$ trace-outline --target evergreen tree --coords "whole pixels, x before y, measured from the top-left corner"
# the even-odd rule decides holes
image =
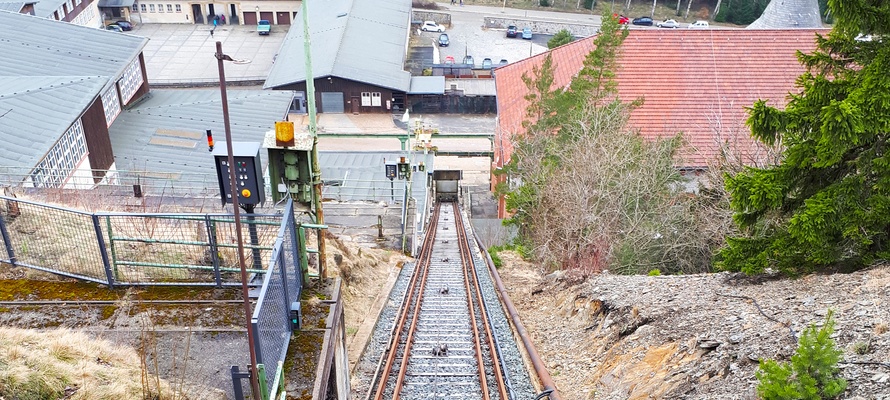
[[[574,36],[568,30],[564,29],[556,33],[547,43],[548,49],[552,49],[563,45],[571,42],[574,40]]]
[[[890,2],[871,0],[855,1],[829,0],[828,5],[837,23],[827,37],[816,35],[817,49],[813,54],[798,54],[807,71],[796,81],[802,92],[792,96],[784,110],[769,106],[766,101],[757,101],[749,110],[748,124],[754,137],[767,144],[782,144],[785,148],[781,164],[765,168],[750,168],[734,176],[726,176],[726,188],[731,193],[734,218],[744,234],[727,239],[727,246],[718,253],[718,268],[756,274],[769,267],[791,274],[800,274],[835,266],[864,267],[879,259],[890,259],[890,73],[890,42],[886,36],[890,27]],[[861,34],[873,35],[874,40],[863,40]]]
[[[790,363],[779,364],[771,359],[763,362],[756,374],[759,382],[757,392],[763,400],[817,400],[834,398],[843,393],[847,386],[847,382],[838,376],[841,374],[837,365],[841,358],[842,352],[835,347],[835,343],[830,337],[833,332],[834,324],[830,311],[824,325],[818,329],[813,324],[802,333],[796,353],[791,357]]]

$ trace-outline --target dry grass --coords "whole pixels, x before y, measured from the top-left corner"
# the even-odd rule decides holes
[[[170,388],[165,380],[150,380],[151,387],[143,387],[139,356],[134,349],[102,340],[96,340],[81,332],[64,329],[40,332],[32,330],[0,328],[0,399],[49,399],[94,400],[151,399],[156,400],[185,399]]]

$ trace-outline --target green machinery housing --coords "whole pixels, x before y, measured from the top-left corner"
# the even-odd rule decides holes
[[[293,145],[282,146],[276,141],[275,132],[271,131],[266,134],[263,146],[268,150],[268,174],[270,182],[272,201],[277,202],[289,195],[296,203],[314,211],[313,202],[313,184],[316,178],[312,176],[312,137],[308,135],[302,135],[298,134],[294,136]]]

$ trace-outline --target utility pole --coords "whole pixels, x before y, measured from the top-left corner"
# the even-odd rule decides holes
[[[301,10],[304,26],[304,49],[309,122],[309,130],[310,134],[313,138],[312,155],[312,174],[313,176],[315,212],[316,219],[315,223],[319,225],[324,225],[324,217],[322,201],[323,198],[322,193],[323,187],[319,162],[318,157],[318,139],[317,130],[314,76],[312,72],[311,53],[311,45],[308,14],[308,0],[303,0]],[[323,229],[317,229],[319,278],[326,279],[326,270],[324,266],[326,258],[326,248]]]
[[[216,41],[216,57],[218,61],[219,76],[223,117],[227,150],[227,158],[229,174],[230,193],[232,193],[232,200],[241,279],[242,295],[246,321],[250,359],[250,378],[254,397],[258,398],[262,397],[258,379],[257,361],[254,337],[255,333],[252,328],[252,312],[250,303],[242,233],[240,211],[235,171],[229,115],[224,68],[223,61],[234,61],[231,57],[223,53],[221,41]]]

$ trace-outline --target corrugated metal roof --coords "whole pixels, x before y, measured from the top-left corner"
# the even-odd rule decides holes
[[[97,6],[101,8],[114,8],[131,7],[135,2],[135,0],[99,0]]]
[[[122,112],[109,131],[118,169],[191,174],[215,174],[212,155],[208,150],[204,130],[211,129],[217,146],[224,146],[225,137],[219,89],[155,89],[134,107]],[[274,122],[285,119],[293,97],[293,91],[227,90],[232,140],[240,142],[262,142],[266,131],[274,129]]]
[[[400,151],[382,152],[319,152],[319,163],[322,170],[322,178],[326,183],[324,190],[324,198],[346,201],[382,200],[390,198],[391,193],[396,193],[395,201],[402,202],[400,196],[404,181],[395,180],[390,187],[390,181],[385,177],[384,168],[384,161],[393,163],[406,154]],[[426,172],[418,171],[413,173],[411,195],[417,199],[417,204],[426,204]],[[412,165],[423,162],[429,172],[434,169],[434,155],[417,152],[410,155]]]
[[[407,94],[444,94],[445,86],[445,78],[442,76],[412,76],[410,82],[410,88]]]
[[[127,34],[102,30],[34,16],[0,11],[0,55],[0,76],[100,76],[117,77],[142,50],[149,39]]]
[[[410,86],[410,73],[403,68],[407,48],[408,32],[411,16],[411,0],[330,0],[321,5],[309,4],[309,12],[313,76],[317,78],[333,76],[406,92]],[[306,81],[302,15],[297,15],[281,46],[275,63],[263,87],[270,88]]]
[[[451,90],[453,85],[459,90],[463,90],[465,96],[495,96],[497,93],[494,79],[464,79],[454,78],[452,79],[446,79],[445,86],[447,90]]]
[[[0,136],[0,165],[28,168],[36,165],[51,147],[94,100],[109,78],[98,76],[96,77],[33,77],[26,79],[15,77],[0,77]]]

